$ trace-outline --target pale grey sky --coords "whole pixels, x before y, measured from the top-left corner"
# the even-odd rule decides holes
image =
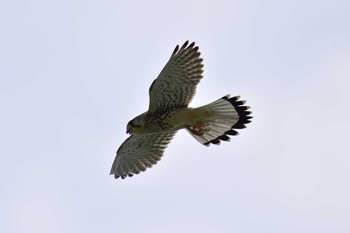
[[[350,29],[350,2],[345,0],[321,1],[242,1],[83,1],[17,1],[0,2],[0,142],[0,181],[2,185],[0,195],[0,232],[12,233],[69,232],[119,232],[123,233],[146,232],[235,232],[250,233],[335,232],[350,232],[350,172],[349,127]],[[163,160],[146,172],[125,180],[116,180],[108,174],[117,148],[126,138],[125,128],[128,121],[148,108],[148,88],[165,64],[175,46],[187,40],[196,41],[204,59],[204,78],[199,85],[192,106],[205,104],[226,94],[241,95],[252,108],[254,118],[252,123],[229,143],[223,143],[219,146],[204,147],[184,131],[180,131],[165,152]]]

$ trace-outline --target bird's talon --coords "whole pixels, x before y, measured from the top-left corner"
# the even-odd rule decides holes
[[[210,130],[210,129],[207,125],[201,124],[200,125],[189,127],[187,127],[190,131],[192,134],[199,136],[203,136],[205,132],[209,132]]]

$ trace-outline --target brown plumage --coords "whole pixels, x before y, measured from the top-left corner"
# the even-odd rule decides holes
[[[245,101],[241,101],[238,96],[231,98],[227,95],[211,103],[201,107],[195,108],[189,108],[188,105],[195,94],[196,87],[202,78],[203,68],[202,59],[194,42],[190,44],[187,40],[182,47],[176,46],[176,47],[169,60],[157,78],[152,83],[149,90],[150,102],[148,111],[139,115],[129,122],[127,126],[127,133],[131,134],[119,148],[116,157],[112,166],[110,174],[114,174],[115,178],[123,178],[137,174],[151,167],[158,162],[163,154],[165,149],[175,134],[177,130],[185,129],[203,145],[216,144],[220,144],[220,141],[229,141],[230,137],[238,134],[237,129],[242,129],[249,123],[251,118],[248,106],[245,106]]]

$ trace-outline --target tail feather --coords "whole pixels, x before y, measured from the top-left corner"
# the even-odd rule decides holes
[[[224,98],[228,101],[230,102],[237,112],[239,116],[239,119],[236,124],[232,126],[232,128],[237,129],[241,129],[246,128],[246,124],[250,123],[251,121],[250,119],[254,117],[250,116],[251,112],[252,111],[246,111],[250,109],[250,107],[249,106],[245,106],[246,101],[242,100],[239,101],[239,96],[228,98],[230,96],[226,96],[222,98]]]
[[[239,100],[239,96],[228,98],[231,96],[227,95],[207,105],[200,107],[200,109],[204,109],[210,111],[214,113],[214,117],[207,122],[206,123],[206,128],[208,128],[203,135],[199,135],[193,134],[188,130],[188,132],[200,142],[204,145],[215,144],[219,145],[221,141],[230,141],[230,136],[238,135],[237,129],[242,129],[246,127],[246,124],[250,123],[252,116],[250,116],[251,112],[247,110],[251,107],[244,105],[246,101]]]

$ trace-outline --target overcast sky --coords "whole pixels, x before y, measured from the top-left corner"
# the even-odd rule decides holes
[[[288,1],[166,1],[70,0],[50,1],[38,0],[28,1],[16,0],[0,2],[0,184],[0,232],[50,233],[141,232],[202,232],[278,233],[311,232],[350,232],[350,158],[349,141],[350,33],[350,0],[315,1],[306,0]],[[115,180],[109,173],[117,148],[127,137],[125,132],[127,122],[147,109],[149,87],[169,58],[175,46],[188,40],[195,41],[204,59],[204,75],[191,106],[201,106],[227,94],[240,95],[251,106],[254,118],[252,123],[230,142],[204,147],[184,131],[180,131],[169,145],[161,161],[146,172],[124,180]]]

